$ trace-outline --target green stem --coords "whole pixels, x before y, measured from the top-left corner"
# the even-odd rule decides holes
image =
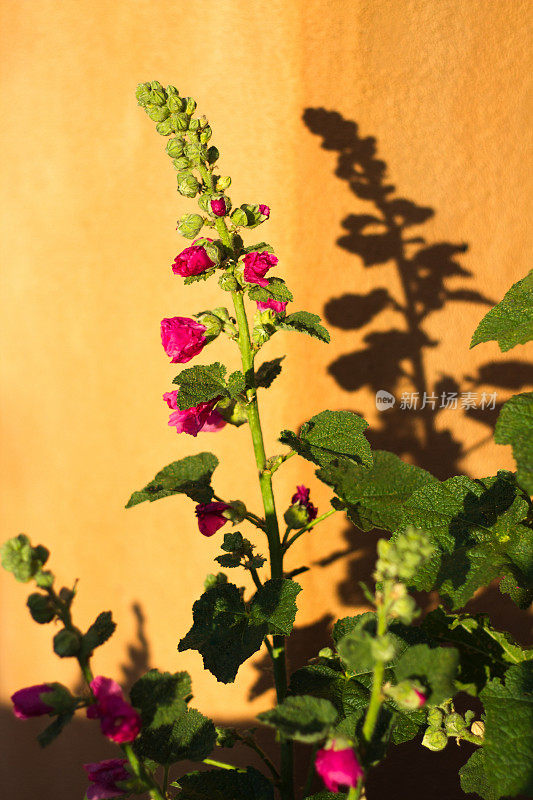
[[[363,736],[367,743],[371,741],[373,735],[382,701],[382,687],[385,668],[385,662],[381,660],[376,662],[373,671],[373,679],[370,699],[363,727]],[[381,637],[385,635],[387,630],[386,601],[383,598],[377,608],[377,629],[376,636]]]
[[[315,744],[313,747],[308,770],[306,779],[305,784],[303,790],[303,797],[306,798],[311,790],[312,785],[315,772],[315,759],[316,755],[319,745]]]
[[[152,800],[166,800],[160,789],[152,778],[145,769],[143,764],[134,751],[131,743],[123,743],[122,748],[131,766],[134,775],[149,786],[148,791],[149,795]]]
[[[255,568],[249,568],[250,573],[255,585],[258,590],[262,588],[262,584],[257,571]]]
[[[324,520],[331,516],[338,511],[338,509],[332,508],[315,519],[302,528],[297,531],[291,538],[286,539],[284,546],[284,551],[285,553],[288,549],[302,534],[311,529]]]
[[[362,789],[363,785],[363,781],[361,777],[357,782],[357,787],[351,787],[347,795],[347,800],[358,800],[361,796]]]
[[[484,741],[483,737],[473,734],[469,732],[462,732],[460,736],[461,739],[477,745],[479,746],[483,745]]]
[[[235,771],[239,769],[233,765],[213,759],[207,758],[202,761],[207,765],[213,766],[221,769],[228,770],[233,770]]]

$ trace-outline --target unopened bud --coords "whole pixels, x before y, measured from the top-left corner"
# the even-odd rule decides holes
[[[166,106],[159,106],[150,104],[146,106],[146,112],[151,119],[155,122],[161,122],[169,117],[170,113]]]
[[[177,229],[185,238],[194,239],[200,232],[203,226],[203,217],[198,214],[185,214],[180,219],[178,223]]]
[[[444,714],[440,708],[433,707],[429,709],[427,716],[427,722],[430,727],[435,728],[441,728],[443,723],[444,718]]]
[[[170,116],[172,129],[175,133],[185,131],[189,128],[189,118],[186,113],[182,112],[174,113]]]
[[[248,225],[248,221],[246,213],[240,208],[236,208],[231,214],[230,218],[233,223],[237,227],[245,227]]]
[[[184,103],[183,99],[176,94],[171,94],[173,95],[168,96],[167,102],[167,106],[171,113],[179,113],[183,111],[184,107]]]
[[[467,730],[467,726],[464,719],[460,714],[454,712],[446,716],[444,723],[445,730],[448,736],[453,737],[460,737],[461,733]]]
[[[53,602],[49,596],[38,593],[33,593],[28,597],[27,604],[32,617],[38,624],[45,624],[51,622],[54,618],[56,613]]]
[[[308,511],[305,505],[298,503],[294,503],[284,512],[284,519],[288,528],[293,529],[299,529],[307,525],[310,519]]]
[[[423,746],[433,751],[441,751],[446,747],[448,739],[445,733],[441,730],[430,728],[428,728],[425,733],[422,742]]]
[[[184,151],[184,144],[182,139],[178,137],[169,139],[166,146],[166,151],[170,157],[174,159],[182,156]]]
[[[220,217],[224,217],[228,213],[231,203],[228,197],[223,194],[222,196],[214,198],[210,201],[210,205],[211,211],[215,216]]]
[[[372,639],[371,644],[371,650],[373,658],[377,661],[387,662],[393,660],[396,650],[394,643],[391,637],[386,634],[385,635]]]
[[[415,710],[422,707],[426,701],[425,693],[421,689],[416,687],[409,681],[402,681],[394,686],[389,683],[384,685],[383,689],[384,693],[390,697],[402,708],[409,710]]]
[[[212,135],[212,131],[209,125],[207,125],[207,126],[201,129],[200,136],[200,142],[204,144],[206,144],[210,139]]]
[[[80,647],[81,639],[80,634],[75,631],[63,629],[54,636],[53,643],[54,652],[60,657],[73,657],[78,654]]]
[[[229,272],[224,272],[219,279],[219,285],[223,290],[228,291],[234,291],[238,289],[239,285],[235,277]]]
[[[189,125],[189,131],[193,131],[194,132],[198,131],[199,127],[199,120],[195,118],[190,118]]]
[[[196,101],[191,97],[186,97],[185,100],[186,105],[185,109],[185,113],[186,113],[190,116],[193,114],[196,109],[197,105]]]
[[[224,192],[230,186],[231,182],[231,177],[227,176],[217,178],[216,185],[216,189],[220,192]],[[210,150],[213,148],[209,148]]]
[[[156,127],[156,131],[161,135],[166,136],[170,135],[173,131],[171,120],[171,116],[161,122],[157,123]]]
[[[178,173],[178,192],[183,195],[192,198],[196,196],[200,188],[200,184],[194,175],[188,172],[181,173]]]

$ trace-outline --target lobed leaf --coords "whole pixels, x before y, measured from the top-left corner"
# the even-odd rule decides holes
[[[264,362],[255,373],[255,384],[257,388],[269,388],[275,379],[281,372],[281,362],[284,360],[285,356],[281,356],[267,362]]]
[[[147,500],[151,502],[172,495],[182,493],[199,503],[209,502],[213,497],[213,491],[210,484],[213,473],[219,462],[217,458],[211,453],[205,452],[173,462],[161,470],[150,483],[141,490],[133,493],[125,508],[128,508]]]
[[[520,485],[531,495],[533,494],[533,437],[531,433],[533,428],[533,392],[516,395],[506,402],[501,409],[494,431],[494,439],[497,444],[512,446],[513,456],[517,464],[517,478]]]
[[[305,333],[326,343],[330,343],[330,335],[328,331],[324,326],[320,324],[321,319],[318,315],[305,311],[299,311],[291,314],[282,319],[277,326],[281,329]]]
[[[244,770],[212,770],[186,774],[170,785],[180,789],[179,800],[230,800],[274,800],[274,790],[268,779],[253,767],[249,767]]]
[[[533,339],[533,269],[528,275],[511,287],[500,302],[490,310],[480,322],[473,335],[470,346],[471,348],[481,343],[489,341],[497,341],[501,351],[505,352],[519,344],[524,344]]]
[[[289,579],[271,579],[264,583],[253,597],[250,609],[250,622],[254,625],[266,624],[268,633],[290,635],[292,630],[297,610],[295,599],[301,591],[301,585]]]
[[[281,704],[274,708],[259,714],[258,719],[265,724],[275,728],[286,738],[309,743],[318,742],[326,738],[338,719],[338,714],[334,705],[327,700],[308,695],[288,696]]]
[[[355,413],[348,411],[331,411],[327,410],[319,413],[303,424],[298,435],[291,431],[285,430],[281,433],[280,441],[287,445],[297,453],[321,467],[327,466],[339,458],[344,458],[356,463],[362,463],[368,466],[372,465],[372,456],[369,444],[363,433],[368,426],[367,422]]]
[[[82,638],[80,648],[80,657],[88,656],[98,647],[105,643],[112,635],[116,628],[116,623],[112,620],[112,611],[107,611],[99,614],[94,623],[89,628]]]

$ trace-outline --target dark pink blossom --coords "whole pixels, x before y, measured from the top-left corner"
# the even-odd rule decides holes
[[[276,313],[284,313],[287,305],[287,301],[277,301],[273,299],[269,299],[266,301],[257,301],[256,304],[259,311],[273,310]]]
[[[223,512],[228,510],[231,506],[223,502],[209,502],[211,503],[199,504],[196,507],[195,512],[198,519],[198,526],[201,533],[205,536],[209,537],[213,535],[224,525],[229,521]]]
[[[413,687],[413,690],[418,700],[418,706],[419,708],[423,706],[426,702],[426,695],[421,691]]]
[[[179,317],[166,318],[161,321],[161,337],[163,346],[166,353],[171,359],[171,363],[186,363],[201,352],[206,342],[206,327],[191,318]]]
[[[270,210],[269,206],[261,204],[260,206],[259,204],[259,213],[267,218],[269,218],[270,214]]]
[[[292,504],[298,504],[306,508],[309,522],[316,518],[318,510],[310,501],[310,489],[300,484],[297,488],[296,493],[292,496],[291,501]]]
[[[87,717],[93,719],[100,719],[101,732],[109,739],[117,743],[131,742],[135,739],[141,729],[141,720],[137,711],[128,703],[124,700],[121,688],[114,680],[101,676],[97,676],[91,681],[90,686],[96,701],[87,708]]]
[[[41,695],[52,692],[54,687],[49,684],[41,684],[24,688],[14,693],[11,697],[14,706],[13,710],[16,717],[23,720],[53,712],[54,708],[46,703],[41,699]]]
[[[226,215],[227,211],[226,204],[224,198],[218,198],[211,200],[211,204],[210,202],[212,212],[217,216],[222,217]]]
[[[315,767],[317,772],[321,777],[327,789],[332,792],[338,792],[350,787],[356,787],[359,779],[363,776],[363,771],[358,761],[353,748],[347,747],[339,749],[335,749],[335,742],[333,742],[331,747],[322,749],[318,751],[315,761]]]
[[[163,395],[163,399],[167,402],[168,406],[173,410],[169,417],[168,425],[175,427],[177,433],[186,433],[196,437],[199,432],[214,432],[219,430],[226,425],[226,421],[222,417],[214,408],[220,398],[215,398],[212,400],[184,410],[178,409],[177,402],[177,396],[178,392],[174,390]]]
[[[119,782],[128,780],[131,776],[125,768],[125,764],[128,763],[126,759],[109,759],[100,762],[84,764],[84,768],[88,774],[88,778],[91,783],[87,790],[86,795],[87,800],[108,800],[106,799],[122,796],[126,791],[117,785]]]
[[[175,259],[172,268],[173,273],[184,277],[201,274],[213,266],[214,262],[209,257],[204,247],[200,245],[193,244],[182,251]]]
[[[244,278],[246,282],[256,284],[263,287],[268,286],[268,282],[265,278],[266,272],[278,263],[277,257],[267,252],[258,252],[254,251],[245,255],[244,260]]]

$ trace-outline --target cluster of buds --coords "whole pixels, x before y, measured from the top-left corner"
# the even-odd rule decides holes
[[[440,707],[431,708],[428,713],[427,720],[427,727],[421,744],[432,751],[439,751],[445,748],[449,738],[454,738],[458,745],[461,740],[473,741],[484,738],[484,723],[480,721],[475,721],[475,712],[467,710],[464,716],[455,711],[450,701],[448,701]]]
[[[378,544],[378,557],[374,577],[377,582],[392,581],[409,582],[414,576],[421,564],[432,556],[434,549],[426,533],[409,526],[393,540],[379,539]]]

